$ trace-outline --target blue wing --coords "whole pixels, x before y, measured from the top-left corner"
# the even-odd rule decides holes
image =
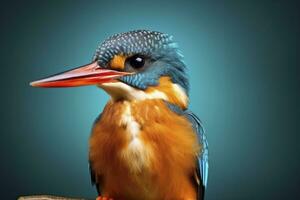
[[[189,120],[193,127],[193,128],[197,134],[199,143],[202,145],[202,153],[201,151],[199,155],[197,155],[196,168],[196,172],[195,183],[196,181],[198,191],[197,192],[197,200],[203,200],[206,187],[207,187],[208,173],[208,167],[209,169],[208,160],[208,145],[207,140],[204,133],[204,128],[203,128],[201,120],[194,114],[191,111],[187,110],[183,110],[177,106],[168,102],[165,102],[169,109],[179,115],[183,115]]]
[[[208,167],[209,169],[208,160],[208,145],[207,140],[205,136],[204,131],[201,120],[194,114],[190,111],[187,110],[183,112],[185,115],[189,120],[191,122],[194,129],[197,134],[198,138],[199,141],[202,146],[202,152],[198,155],[197,156],[197,168],[196,175],[198,176],[199,180],[197,181],[198,187],[198,195],[197,199],[199,200],[203,200],[204,198],[204,193],[207,186],[208,174]]]

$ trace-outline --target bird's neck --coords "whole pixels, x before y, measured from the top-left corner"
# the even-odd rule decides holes
[[[131,104],[136,104],[136,102],[142,102],[146,100],[153,100],[153,102],[147,101],[148,103],[153,104],[160,102],[156,100],[163,100],[170,103],[176,105],[182,109],[186,109],[188,105],[188,97],[186,93],[183,88],[179,85],[171,81],[169,77],[165,76],[160,78],[158,84],[154,86],[149,86],[147,89],[143,90],[135,88],[129,85],[119,81],[110,83],[106,83],[98,86],[105,90],[111,97],[113,102],[117,103],[122,102],[128,102]]]
[[[168,107],[164,99],[155,99],[133,100],[127,100],[123,99],[121,100],[110,100],[106,105],[101,116],[102,123],[108,124],[111,126],[127,129],[129,128],[128,132],[135,133],[136,129],[141,129],[151,123],[155,121],[162,123],[166,122],[168,116],[172,116],[174,114]]]

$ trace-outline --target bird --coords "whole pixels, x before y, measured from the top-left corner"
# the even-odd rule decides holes
[[[97,187],[98,195],[97,200],[203,200],[208,180],[208,146],[202,123],[198,117],[189,109],[189,84],[187,68],[177,42],[171,35],[157,31],[147,30],[134,30],[126,32],[115,34],[107,38],[98,46],[91,63],[79,67],[29,83],[35,87],[71,87],[89,85],[95,85],[104,90],[110,97],[102,112],[94,122],[89,141],[89,165],[92,184]]]

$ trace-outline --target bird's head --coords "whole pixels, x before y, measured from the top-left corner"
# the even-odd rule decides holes
[[[40,80],[32,82],[31,85],[38,87],[70,87],[88,85],[97,85],[105,90],[112,98],[115,101],[124,99],[127,100],[162,99],[171,103],[175,104],[184,109],[188,106],[188,95],[189,85],[186,73],[186,67],[183,61],[183,58],[171,36],[166,34],[154,31],[138,30],[114,35],[105,40],[97,49],[92,63]]]

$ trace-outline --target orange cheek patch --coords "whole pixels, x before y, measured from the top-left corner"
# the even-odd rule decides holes
[[[122,55],[115,55],[110,62],[110,67],[115,70],[123,70],[125,67],[125,61],[127,57]]]
[[[186,109],[188,104],[188,99],[186,95],[187,94],[181,94],[184,96],[180,96],[182,95],[177,92],[179,91],[174,90],[173,84],[170,78],[171,77],[164,76],[159,79],[159,83],[158,85],[153,87],[149,87],[146,91],[146,93],[151,93],[157,90],[164,93],[168,98],[168,101],[175,104],[184,109]]]

